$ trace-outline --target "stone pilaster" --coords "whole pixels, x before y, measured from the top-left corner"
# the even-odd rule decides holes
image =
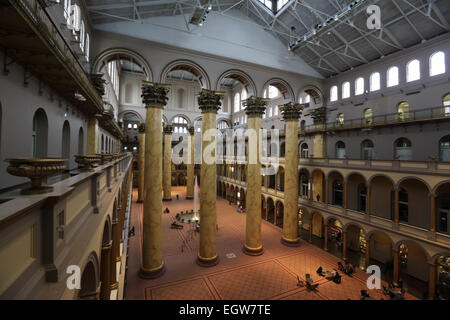
[[[249,255],[259,255],[263,254],[263,248],[261,238],[261,173],[260,150],[260,133],[262,117],[265,111],[268,100],[253,96],[244,101],[246,108],[246,113],[248,117],[248,156],[247,179],[246,215],[246,234],[245,243],[243,247],[243,252]]]
[[[99,153],[98,146],[98,131],[99,133],[98,126],[98,119],[94,117],[89,117],[88,120],[88,127],[87,148],[87,154],[92,155]]]
[[[195,130],[193,126],[190,126],[188,129],[189,133],[188,150],[189,155],[187,163],[187,176],[186,195],[186,199],[194,199],[194,194],[195,190],[194,189],[195,185],[194,168],[194,138]]]
[[[298,121],[300,117],[303,106],[297,103],[288,103],[280,107],[285,123],[285,176],[284,207],[283,234],[281,240],[282,243],[288,246],[296,246],[300,245],[298,233],[298,156]]]
[[[172,201],[171,194],[171,168],[172,164],[171,157],[172,157],[171,146],[173,127],[172,125],[165,125],[163,129],[164,133],[164,155],[163,178],[163,201]]]
[[[112,240],[107,244],[103,245],[101,253],[101,283],[100,300],[110,300],[111,288],[110,284],[111,274],[111,260]]]
[[[207,90],[203,89],[199,95],[198,100],[198,104],[202,112],[202,153],[201,176],[200,201],[200,245],[197,259],[197,263],[201,266],[215,266],[219,261],[216,249],[216,158],[216,115],[221,105],[220,101],[223,97],[225,93]]]
[[[145,166],[145,182],[144,180],[145,191],[143,217],[142,263],[140,272],[140,276],[144,278],[156,278],[163,274],[165,269],[162,257],[162,250],[161,246],[162,238],[162,224],[161,226],[162,215],[162,114],[163,106],[167,105],[169,86],[155,83],[144,82],[142,88],[142,97],[147,110],[146,114],[145,133],[145,153],[146,157]]]
[[[137,202],[142,203],[144,199],[145,191],[144,193],[145,187],[144,171],[145,167],[145,123],[144,125],[143,123],[139,125],[139,148],[138,169],[138,198]]]

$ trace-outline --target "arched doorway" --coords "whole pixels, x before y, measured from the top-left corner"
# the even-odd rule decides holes
[[[346,259],[352,263],[355,267],[359,267],[360,269],[364,270],[366,266],[365,262],[366,256],[365,254],[367,249],[366,238],[364,230],[355,224],[351,224],[346,226],[345,230],[346,234]]]
[[[342,255],[343,251],[342,252],[343,240],[343,225],[340,220],[333,217],[329,217],[326,223],[327,228],[326,229],[328,233],[327,236],[327,247],[329,252],[337,257],[342,259]]]
[[[323,248],[324,244],[324,239],[323,241],[324,236],[323,227],[324,220],[321,214],[314,212],[312,216],[311,222],[310,237],[312,243],[320,248]]]
[[[70,139],[70,125],[68,121],[66,120],[63,125],[62,134],[62,145],[61,149],[62,151],[61,157],[68,160],[64,163],[67,165],[67,170],[70,170],[71,157],[70,156],[70,146],[71,148]]]
[[[306,241],[310,241],[310,232],[309,232],[311,225],[311,218],[309,213],[307,209],[303,208],[299,208],[298,213],[298,227],[299,231],[298,233],[300,238]]]
[[[393,252],[392,241],[385,233],[378,231],[373,231],[367,235],[367,243],[369,250],[367,255],[366,253],[366,265],[376,265],[380,266],[381,272],[382,280],[389,282],[392,281],[393,261]]]
[[[275,223],[277,227],[283,228],[284,210],[284,206],[282,202],[281,201],[277,201],[276,206],[276,214]]]
[[[40,107],[35,113],[33,119],[32,147],[32,157],[37,158],[47,158],[48,129],[48,120],[45,111]]]
[[[83,271],[81,277],[81,281],[80,285],[81,287],[78,293],[78,298],[85,300],[98,300],[97,285],[98,281],[97,280],[98,277],[97,272],[97,268],[94,263],[96,263],[96,259],[90,258]]]
[[[273,224],[275,221],[275,207],[273,199],[269,197],[267,200],[267,221]]]

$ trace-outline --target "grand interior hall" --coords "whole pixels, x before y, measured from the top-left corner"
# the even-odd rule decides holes
[[[450,300],[450,0],[0,0],[0,265],[0,300],[267,300],[268,305],[276,300]]]

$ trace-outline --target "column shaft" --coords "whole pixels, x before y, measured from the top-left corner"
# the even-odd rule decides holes
[[[101,259],[101,289],[100,296],[101,300],[110,300],[111,289],[110,285],[111,273],[111,253],[112,243],[111,240],[107,245],[102,246]]]
[[[195,182],[194,173],[194,135],[192,134],[189,136],[188,151],[190,155],[190,158],[187,165],[187,180],[186,195],[186,199],[193,199],[195,190],[194,189]]]
[[[202,153],[201,176],[200,201],[200,244],[197,263],[203,266],[211,266],[218,263],[218,256],[216,250],[216,169],[215,154],[216,136],[207,136],[205,133],[211,129],[216,130],[216,112],[202,112]]]
[[[247,177],[247,185],[246,210],[245,238],[244,253],[251,255],[259,255],[263,253],[263,249],[261,241],[261,166],[259,144],[261,124],[261,116],[248,114],[248,154]]]
[[[393,280],[394,284],[398,284],[399,276],[399,252],[398,250],[394,250],[393,253],[394,257],[393,264]]]
[[[430,230],[431,232],[435,232],[436,230],[436,203],[435,196],[432,194],[431,193],[429,197],[430,205],[430,213],[429,211],[430,217]]]
[[[145,182],[144,180],[145,192],[143,214],[143,228],[142,257],[142,263],[140,275],[145,278],[152,278],[161,275],[164,269],[164,263],[162,257],[161,245],[162,237],[162,228],[161,224],[162,214],[162,124],[162,107],[147,107],[147,111],[145,129],[145,152],[146,156],[145,167]]]
[[[435,289],[436,283],[436,265],[432,264],[429,264],[429,272],[428,291],[428,299],[430,300],[434,300],[435,298],[435,293],[436,287]]]
[[[139,138],[139,150],[138,169],[139,167],[138,174],[138,202],[143,202],[145,193],[144,179],[145,175],[144,173],[145,171],[145,131],[140,133]]]
[[[171,171],[172,167],[171,154],[171,133],[165,133],[164,136],[164,175],[163,182],[164,180],[163,189],[164,196],[163,199],[164,201],[168,201],[172,200],[171,193]]]
[[[282,243],[289,246],[295,246],[300,245],[298,233],[298,119],[286,119],[285,122],[286,126],[285,145],[285,172],[284,211]]]
[[[113,290],[118,288],[117,273],[116,263],[121,260],[120,259],[120,234],[119,228],[120,226],[117,220],[112,222],[112,238],[113,238],[111,254],[111,272],[110,285],[110,289]]]
[[[397,223],[399,222],[399,192],[397,188],[394,192],[394,222]]]

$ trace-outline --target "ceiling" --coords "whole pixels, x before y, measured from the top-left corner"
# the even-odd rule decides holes
[[[123,21],[139,21],[153,17],[176,16],[185,21],[186,31],[190,31],[192,26],[188,23],[196,4],[211,5],[213,14],[239,17],[244,14],[267,32],[278,38],[288,51],[289,44],[296,39],[301,40],[294,53],[324,77],[329,77],[423,42],[450,31],[450,0],[363,0],[352,10],[346,13],[346,8],[353,1],[347,0],[289,0],[279,11],[274,13],[258,0],[214,0],[210,1],[188,0],[181,1],[171,0],[85,0],[93,25]],[[381,29],[367,29],[367,7],[374,4],[379,6],[381,15]],[[341,15],[338,20],[333,20],[307,40],[303,40],[304,35],[310,35],[315,26],[336,16]],[[295,32],[291,33],[291,27],[295,27]],[[239,15],[234,14],[239,10]]]

